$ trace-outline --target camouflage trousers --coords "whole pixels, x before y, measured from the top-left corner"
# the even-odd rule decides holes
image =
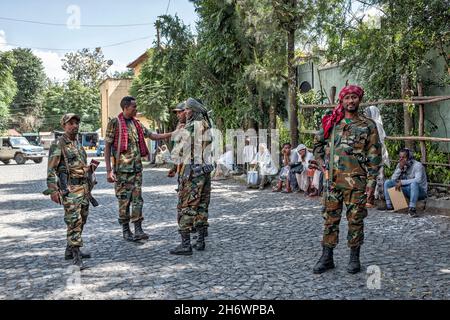
[[[211,185],[211,178],[210,174],[205,174],[198,177],[186,179],[182,177],[179,186],[177,211],[178,211],[177,219],[180,232],[181,231],[192,230],[193,227],[197,228],[203,226],[208,226],[208,209],[210,201]]]
[[[115,193],[118,200],[119,208],[119,218],[118,220],[120,224],[125,224],[130,222],[130,208],[131,210],[131,222],[137,222],[143,219],[142,211],[143,207],[142,188],[142,171],[134,172],[129,173],[119,172],[116,174]]]
[[[348,230],[347,239],[349,247],[357,247],[363,244],[364,236],[364,225],[363,220],[367,215],[367,210],[365,206],[367,197],[366,198],[365,190],[339,189],[338,188],[330,191],[328,195],[325,195],[325,210],[323,214],[324,219],[325,219],[322,245],[328,247],[333,248],[338,244],[339,226],[344,203],[346,207],[346,215],[348,223]]]
[[[64,216],[64,220],[67,226],[67,243],[69,246],[82,247],[83,245],[82,236],[82,232],[85,224],[87,220],[89,208],[89,201],[87,196],[88,190],[87,184],[83,185],[71,186],[69,188],[70,191],[68,195],[63,197],[62,201],[64,208],[65,213]]]

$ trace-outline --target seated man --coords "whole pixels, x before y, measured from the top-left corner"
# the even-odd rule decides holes
[[[290,143],[284,143],[281,151],[283,167],[281,169],[278,180],[277,187],[272,190],[275,192],[291,193],[292,191],[290,180],[290,173],[291,165],[297,162],[295,158],[295,153],[292,153],[292,148]],[[282,191],[283,183],[285,184],[287,190]]]
[[[278,172],[277,168],[274,166],[271,155],[265,143],[260,143],[258,152],[255,156],[253,160],[250,164],[255,166],[258,168],[259,182],[259,190],[263,190],[267,184],[270,184],[277,174]]]
[[[215,171],[214,175],[213,180],[217,180],[221,178],[225,178],[229,176],[230,173],[233,169],[234,161],[233,152],[233,148],[231,145],[227,145],[226,148],[226,152],[220,156],[220,157],[216,162],[217,165]]]
[[[400,150],[399,155],[399,162],[390,180],[385,181],[384,186],[384,193],[386,202],[386,206],[385,210],[393,210],[392,203],[387,189],[395,187],[397,191],[401,189],[404,195],[409,198],[409,215],[412,217],[417,217],[416,206],[417,201],[425,199],[427,196],[427,178],[425,169],[421,163],[413,159],[413,155],[409,149],[405,148]]]
[[[296,152],[298,153],[300,161],[302,170],[296,174],[296,179],[298,183],[300,190],[305,192],[305,195],[313,197],[320,195],[322,187],[323,174],[321,170],[319,170],[317,163],[314,159],[313,154],[307,150],[306,145],[301,144],[297,147]]]

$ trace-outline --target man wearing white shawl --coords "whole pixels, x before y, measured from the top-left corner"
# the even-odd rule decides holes
[[[269,152],[265,143],[259,143],[258,153],[256,153],[255,157],[251,163],[258,166],[258,168],[260,179],[260,184],[259,189],[262,190],[267,183],[271,181],[269,180],[274,177],[278,173],[278,169],[274,166],[272,158],[270,152]]]
[[[310,152],[309,152],[304,144],[300,144],[294,151],[298,154],[298,158],[302,165],[302,169],[301,173],[296,173],[296,177],[300,190],[304,191],[306,195],[315,196],[319,195],[320,190],[323,176],[321,171],[317,169],[317,167],[314,163],[314,155]]]
[[[369,197],[367,200],[366,207],[373,208],[375,199],[380,199],[384,198],[384,182],[385,178],[384,173],[384,166],[390,166],[389,155],[384,141],[386,136],[381,116],[380,111],[376,106],[370,106],[365,109],[365,115],[376,123],[381,145],[382,145],[382,164],[380,168],[379,173],[377,177],[377,182],[373,196]]]

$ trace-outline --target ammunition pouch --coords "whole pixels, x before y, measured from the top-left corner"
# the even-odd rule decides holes
[[[185,166],[185,169],[183,174],[183,178],[190,178],[190,177],[194,178],[198,177],[202,175],[211,173],[214,169],[214,165],[210,164],[189,164]]]

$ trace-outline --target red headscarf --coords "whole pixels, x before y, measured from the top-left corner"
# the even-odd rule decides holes
[[[360,100],[361,100],[364,94],[364,90],[360,87],[355,85],[348,85],[341,89],[339,93],[338,100],[339,98],[339,103],[333,110],[332,114],[325,115],[322,119],[322,125],[324,132],[324,138],[327,139],[331,132],[332,127],[336,124],[340,122],[344,117],[343,98],[348,94],[354,93],[359,96]]]

